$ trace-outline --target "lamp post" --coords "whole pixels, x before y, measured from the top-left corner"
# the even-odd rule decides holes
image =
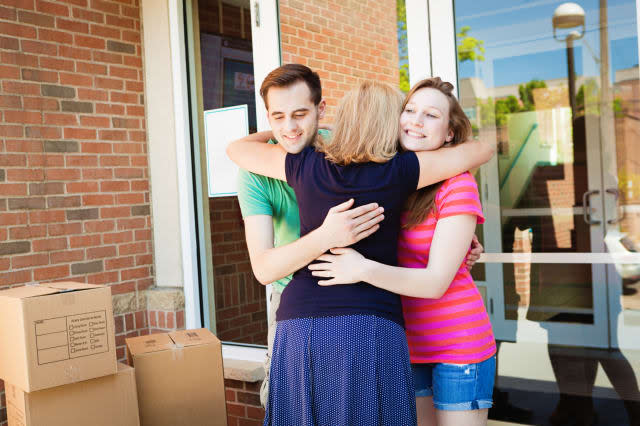
[[[568,2],[558,6],[554,12],[552,20],[554,40],[566,42],[569,95],[569,101],[571,109],[572,117],[575,117],[576,108],[575,87],[574,55],[573,42],[583,37],[585,32],[585,11],[581,6],[575,3]],[[558,36],[556,29],[563,29],[567,30],[577,27],[581,27],[581,31],[574,30],[569,32],[564,38]]]

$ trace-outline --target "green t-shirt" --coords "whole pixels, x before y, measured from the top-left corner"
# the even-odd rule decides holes
[[[300,232],[299,211],[296,197],[292,188],[284,181],[259,175],[239,169],[237,189],[239,202],[243,218],[256,215],[268,215],[273,217],[274,247],[286,245],[300,238]],[[281,293],[292,278],[290,275],[272,283],[274,290]],[[329,131],[323,129],[318,132],[322,137],[327,138],[331,136]],[[278,143],[270,139],[269,143]]]
[[[285,245],[297,240],[300,236],[300,228],[298,204],[294,191],[286,182],[256,174],[240,169],[238,176],[238,198],[243,218],[256,215],[268,215],[273,217],[274,241],[274,247]],[[292,277],[289,275],[273,283],[274,290],[281,293]]]

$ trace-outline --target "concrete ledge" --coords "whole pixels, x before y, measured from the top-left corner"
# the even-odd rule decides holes
[[[157,288],[150,289],[146,291],[147,310],[168,311],[180,311],[185,309],[185,302],[184,293],[182,288],[177,288],[155,287]]]
[[[146,292],[136,293],[128,293],[113,295],[112,300],[114,315],[118,315],[135,312],[147,309]]]
[[[224,378],[229,379],[247,382],[256,382],[261,381],[265,378],[264,369],[264,361],[266,354],[266,349],[262,348],[246,347],[226,344],[222,344],[224,372]]]

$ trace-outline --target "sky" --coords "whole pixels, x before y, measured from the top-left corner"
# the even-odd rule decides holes
[[[566,44],[561,40],[555,40],[553,36],[552,17],[555,10],[563,1],[554,0],[455,0],[455,23],[457,32],[464,26],[472,27],[468,34],[485,42],[485,61],[459,63],[459,78],[481,77],[488,88],[522,83],[535,79],[567,78],[567,67]],[[616,70],[633,67],[638,64],[638,50],[635,0],[608,0],[608,12],[610,51],[610,71],[613,80]],[[586,30],[582,39],[574,42],[575,70],[577,75],[599,76],[599,0],[577,0],[585,11]],[[558,33],[562,39],[566,33]]]

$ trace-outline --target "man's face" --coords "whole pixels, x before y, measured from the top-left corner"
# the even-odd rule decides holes
[[[303,80],[286,87],[272,87],[267,91],[268,119],[275,138],[282,147],[289,153],[295,154],[300,152],[315,140],[318,130],[318,122],[324,116],[325,104],[323,99],[317,106],[312,102],[310,89]]]

